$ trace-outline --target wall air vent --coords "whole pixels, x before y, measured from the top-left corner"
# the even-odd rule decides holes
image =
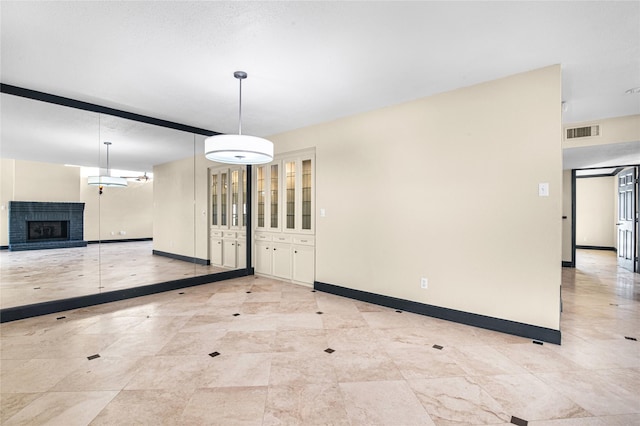
[[[566,128],[566,139],[582,138],[587,137],[599,136],[600,132],[600,125],[595,125],[591,126],[572,128]]]

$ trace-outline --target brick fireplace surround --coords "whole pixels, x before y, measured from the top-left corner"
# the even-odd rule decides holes
[[[46,249],[76,247],[87,247],[87,241],[83,240],[83,233],[84,203],[66,202],[35,202],[9,201],[9,219],[8,228],[9,250],[14,251]],[[68,222],[67,228],[68,238],[56,238],[50,241],[45,239],[29,240],[28,227],[28,222],[46,222],[48,221],[63,221]]]

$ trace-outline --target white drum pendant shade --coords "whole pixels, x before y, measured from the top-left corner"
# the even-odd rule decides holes
[[[205,139],[205,157],[212,161],[230,164],[263,164],[271,162],[273,158],[273,144],[268,140],[254,136],[229,134],[227,135],[217,135],[209,137]]]
[[[106,176],[88,176],[88,185],[96,186],[113,187],[128,187],[127,179],[120,177]]]
[[[237,135],[229,134],[224,134],[212,136],[205,139],[205,157],[209,160],[222,163],[247,165],[254,164],[263,164],[271,162],[273,158],[273,142],[259,137],[244,135],[242,133],[242,80],[247,78],[247,73],[243,71],[236,71],[233,76],[239,80],[239,130]]]

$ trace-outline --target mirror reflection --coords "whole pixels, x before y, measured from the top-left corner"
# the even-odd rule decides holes
[[[24,98],[2,93],[2,106],[0,219],[3,230],[0,235],[0,309],[87,295],[217,273],[245,266],[237,262],[210,262],[210,168],[214,165],[203,157],[204,136],[112,116]],[[235,230],[240,231],[239,211],[243,194],[236,187],[232,201]],[[109,186],[107,181],[98,179],[107,175],[121,177],[127,186]],[[18,234],[27,241],[17,241],[14,234]],[[66,211],[72,207],[81,212]]]

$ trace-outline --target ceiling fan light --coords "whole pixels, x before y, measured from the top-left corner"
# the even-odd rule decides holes
[[[205,157],[212,161],[230,164],[263,164],[271,162],[273,158],[273,142],[259,137],[244,135],[225,134],[212,136],[205,139]]]

